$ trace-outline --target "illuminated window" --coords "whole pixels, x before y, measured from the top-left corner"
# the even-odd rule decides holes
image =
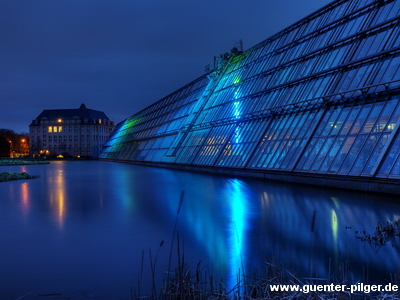
[[[58,127],[57,126],[53,126],[53,132],[58,132],[58,129],[57,131]]]
[[[48,132],[51,133],[52,131],[52,126],[48,126]]]
[[[58,132],[62,132],[62,126],[58,126]]]

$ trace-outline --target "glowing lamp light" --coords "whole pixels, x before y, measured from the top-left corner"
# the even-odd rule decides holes
[[[62,119],[58,119],[57,122],[60,123],[62,122]]]

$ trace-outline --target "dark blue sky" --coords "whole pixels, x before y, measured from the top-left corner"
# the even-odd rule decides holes
[[[326,0],[246,0],[204,0],[200,1],[182,0],[163,1],[159,0],[70,0],[66,1],[58,0],[0,0],[0,128],[7,128],[19,132],[28,132],[29,123],[45,109],[78,108],[82,102],[89,108],[103,111],[116,123],[158,100],[203,74],[205,66],[212,61],[214,56],[229,52],[240,39],[246,50],[332,1]]]

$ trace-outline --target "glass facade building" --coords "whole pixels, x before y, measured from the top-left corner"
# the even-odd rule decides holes
[[[100,157],[104,159],[140,163],[154,163],[174,166],[211,167],[217,169],[231,169],[262,173],[281,172],[298,175],[339,176],[370,179],[400,179],[400,100],[400,0],[337,0],[244,52],[233,49],[231,53],[215,59],[214,63],[208,66],[204,75],[120,123],[107,143]]]

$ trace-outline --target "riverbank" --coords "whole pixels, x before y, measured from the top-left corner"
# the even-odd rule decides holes
[[[4,166],[21,165],[28,165],[45,164],[49,164],[50,162],[46,160],[40,159],[42,160],[35,159],[15,158],[13,159],[0,159],[0,166]]]
[[[6,159],[0,159],[0,166],[5,166],[26,165],[47,164],[51,163],[50,162],[46,160],[31,159],[19,158],[8,158]],[[30,175],[25,172],[19,173],[1,172],[0,175],[0,182],[10,181],[15,180],[19,180],[34,179],[40,177],[35,175]]]

